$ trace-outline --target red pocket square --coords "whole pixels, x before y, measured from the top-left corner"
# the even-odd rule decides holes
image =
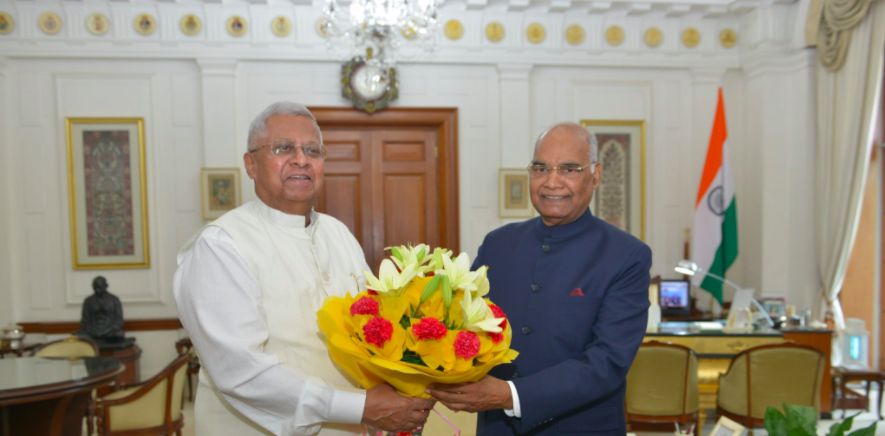
[[[584,296],[584,294],[580,288],[576,288],[578,289],[573,290],[570,295],[573,296]]]

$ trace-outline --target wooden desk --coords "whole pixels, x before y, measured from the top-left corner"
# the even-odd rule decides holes
[[[16,359],[5,359],[0,362],[0,433],[4,436],[79,436],[82,431],[82,423],[93,389],[112,383],[117,376],[125,370],[117,359],[102,357],[65,359],[58,358],[23,357]]]
[[[705,419],[704,409],[715,409],[717,405],[719,376],[727,371],[734,356],[742,351],[755,346],[778,343],[789,340],[816,348],[825,354],[826,367],[821,388],[821,398],[820,411],[822,416],[828,419],[831,415],[831,405],[832,391],[830,369],[830,343],[832,331],[787,331],[783,332],[776,330],[746,334],[728,334],[720,332],[702,332],[669,328],[665,326],[660,333],[647,333],[644,341],[657,340],[663,342],[670,342],[691,348],[697,353],[699,361],[698,368],[700,419]]]

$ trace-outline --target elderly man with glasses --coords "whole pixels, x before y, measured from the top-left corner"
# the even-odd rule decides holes
[[[499,366],[476,384],[435,386],[429,390],[432,396],[453,410],[478,412],[478,436],[499,436],[528,434],[539,436],[579,433],[610,436],[626,434],[624,406],[626,376],[642,341],[647,323],[649,272],[652,261],[649,247],[629,234],[592,215],[588,208],[601,177],[596,138],[580,125],[565,122],[548,129],[536,141],[533,161],[529,166],[531,201],[541,217],[508,225],[487,234],[472,268],[487,265],[491,289],[488,297],[504,311],[513,331],[512,347],[521,354],[512,364]]]
[[[200,388],[195,407],[195,434],[207,436],[292,435],[362,435],[361,423],[386,431],[407,432],[423,426],[434,400],[403,398],[386,384],[362,392],[335,366],[319,331],[316,314],[326,297],[355,294],[366,287],[362,271],[369,269],[359,243],[339,220],[312,210],[323,183],[325,150],[316,120],[306,107],[297,103],[281,102],[272,104],[251,123],[244,161],[249,177],[254,180],[257,199],[230,212],[203,228],[180,250],[173,286],[180,317],[201,358]]]

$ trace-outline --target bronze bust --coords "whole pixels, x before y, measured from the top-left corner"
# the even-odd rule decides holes
[[[101,350],[125,348],[134,342],[134,338],[124,338],[124,325],[122,304],[119,298],[107,291],[108,287],[106,279],[101,276],[96,276],[92,284],[94,294],[86,298],[83,304],[81,320],[81,331],[77,333],[79,336],[90,339],[96,342]]]

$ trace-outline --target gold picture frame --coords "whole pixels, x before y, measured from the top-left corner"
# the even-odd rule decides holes
[[[596,190],[590,207],[594,215],[632,234],[641,240],[646,241],[646,122],[642,120],[581,120],[580,124],[591,133],[596,135],[598,143],[598,154],[597,158],[602,165],[602,178],[599,186]]]
[[[535,210],[530,197],[530,183],[528,170],[525,168],[518,168],[512,169],[501,168],[499,171],[499,218],[530,218],[534,216]]]
[[[207,221],[217,219],[227,212],[239,207],[242,203],[241,177],[239,168],[202,168],[200,173],[201,187],[201,199],[203,219]]]
[[[72,262],[73,270],[124,269],[139,269],[150,268],[150,256],[144,118],[65,118],[67,152]]]

